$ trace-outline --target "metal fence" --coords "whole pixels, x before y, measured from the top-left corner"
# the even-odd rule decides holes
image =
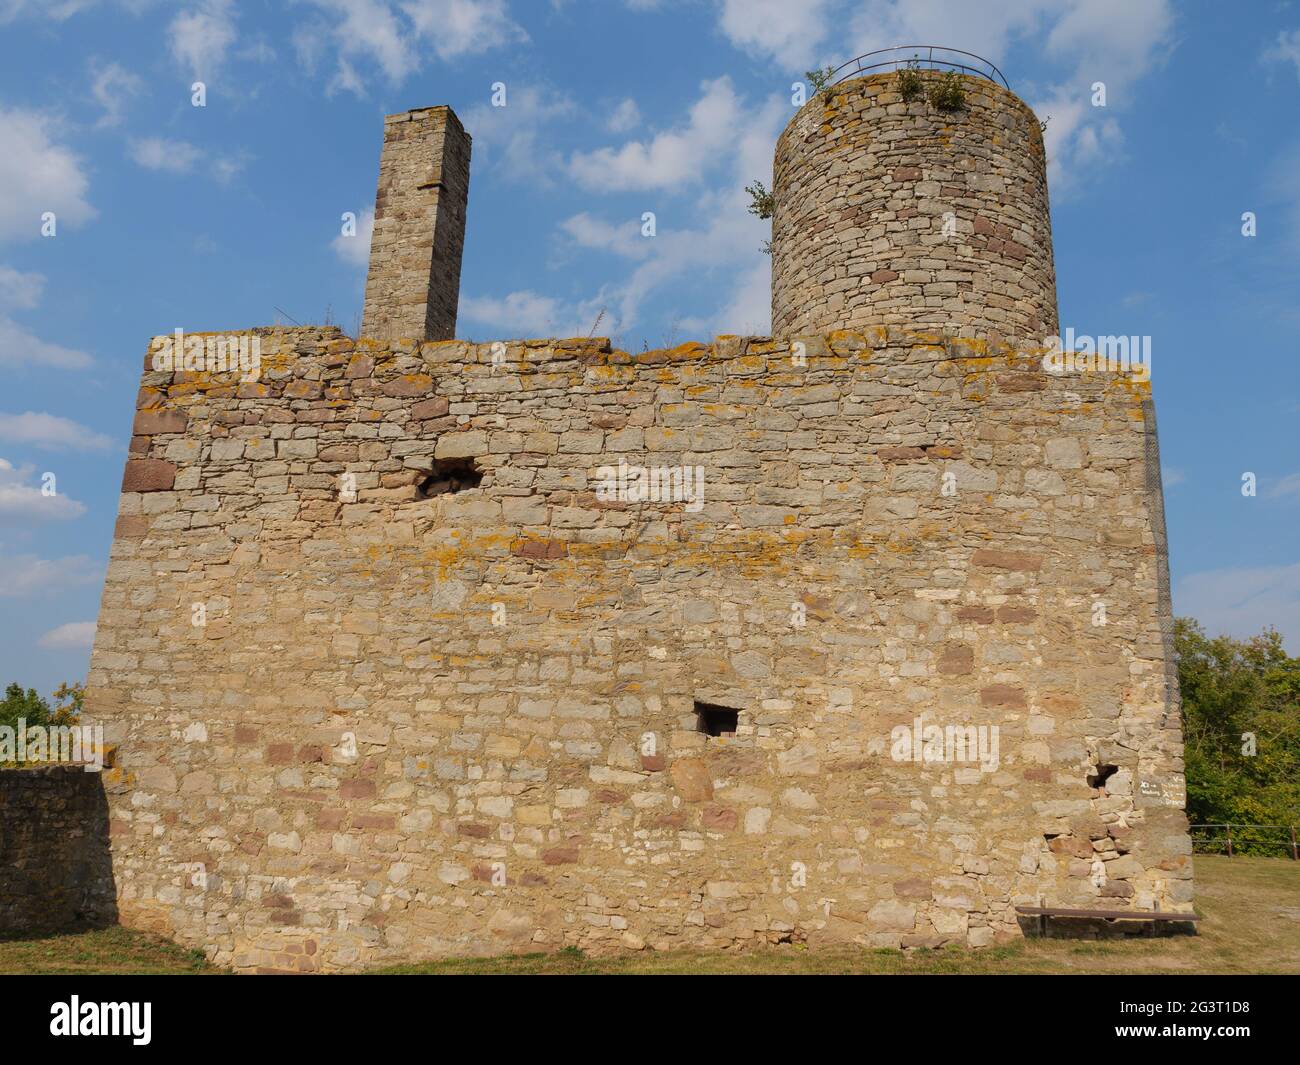
[[[1300,850],[1297,846],[1296,825],[1195,824],[1190,826],[1194,852],[1224,854],[1231,857],[1238,853],[1273,853],[1281,848],[1291,859],[1300,861]]]
[[[829,83],[834,84],[849,78],[878,71],[905,68],[956,71],[998,82],[1009,89],[1006,78],[993,63],[975,54],[956,49],[932,45],[900,45],[871,52],[845,62],[832,73]]]

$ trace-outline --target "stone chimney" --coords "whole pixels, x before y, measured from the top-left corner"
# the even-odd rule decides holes
[[[451,108],[439,105],[386,116],[361,333],[363,337],[384,340],[445,340],[454,338],[467,207],[471,140]]]

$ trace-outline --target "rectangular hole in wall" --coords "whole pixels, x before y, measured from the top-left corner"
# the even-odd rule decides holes
[[[737,728],[739,711],[736,709],[697,701],[693,704],[697,717],[697,731],[712,736],[734,735]]]

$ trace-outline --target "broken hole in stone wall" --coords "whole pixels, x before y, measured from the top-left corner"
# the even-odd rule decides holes
[[[693,702],[697,718],[697,731],[715,737],[726,735],[734,735],[737,729],[739,711],[733,708],[697,701]]]
[[[1118,769],[1117,765],[1099,763],[1087,777],[1087,782],[1090,787],[1096,788],[1100,788],[1104,787],[1105,783]]]
[[[429,474],[418,486],[418,498],[427,498],[479,487],[484,473],[477,468],[472,459],[447,459],[435,460]]]

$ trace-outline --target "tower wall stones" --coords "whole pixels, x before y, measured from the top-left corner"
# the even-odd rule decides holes
[[[124,923],[165,932],[240,970],[344,971],[391,959],[558,948],[729,947],[778,942],[979,946],[1022,934],[1013,906],[1038,902],[1191,911],[1192,890],[1176,688],[1171,683],[1163,525],[1149,386],[1113,373],[1045,373],[1039,350],[884,326],[788,341],[737,337],[632,355],[590,339],[485,344],[354,341],[331,329],[260,329],[262,377],[145,370],[89,677],[88,712],[118,749],[107,778],[118,905]],[[638,469],[686,469],[691,493],[608,492],[612,469],[639,486]],[[698,731],[697,702],[736,710],[733,736]]]
[[[939,324],[967,335],[1044,339],[1057,333],[1057,308],[1044,149],[1038,119],[1013,93],[984,78],[961,76],[966,105],[956,113],[939,112],[924,96],[905,104],[896,72],[844,81],[815,96],[796,114],[778,141],[774,172],[772,332],[780,338],[882,324],[916,326]],[[939,75],[921,71],[922,84],[928,88]]]
[[[362,324],[362,336],[388,340],[450,339],[455,335],[460,275],[466,220],[471,140],[450,107],[432,107],[386,116]]]

